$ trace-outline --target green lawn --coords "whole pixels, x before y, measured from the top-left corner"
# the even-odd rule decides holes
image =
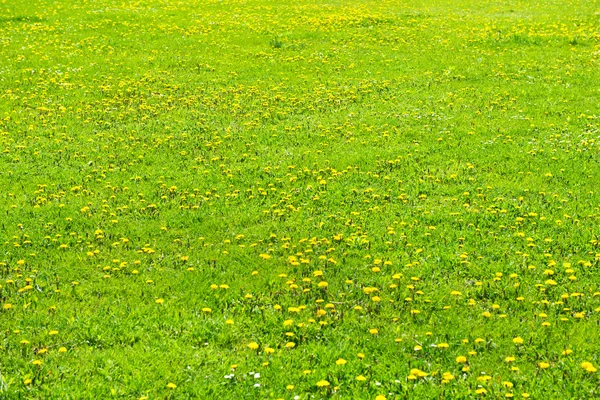
[[[587,399],[600,397],[600,131],[600,2],[596,0],[399,1],[381,0],[332,1],[6,0],[0,3],[0,399],[268,399],[273,398],[448,399],[477,398]]]

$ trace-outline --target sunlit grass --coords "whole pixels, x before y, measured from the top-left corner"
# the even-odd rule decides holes
[[[248,1],[4,2],[0,11],[0,398],[370,398],[598,398],[600,284],[598,280],[600,195],[598,111],[600,72],[600,8],[594,1],[428,1],[288,2]]]

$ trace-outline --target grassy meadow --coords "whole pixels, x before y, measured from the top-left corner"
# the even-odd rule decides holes
[[[600,4],[599,0],[358,0],[354,1],[228,0],[4,0],[0,2],[0,399],[374,399],[489,398],[586,399],[600,397]]]

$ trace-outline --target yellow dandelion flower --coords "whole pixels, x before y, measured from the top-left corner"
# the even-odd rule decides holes
[[[449,381],[455,379],[455,376],[449,372],[444,372],[442,375],[443,380]]]
[[[524,340],[520,337],[516,337],[513,339],[513,343],[518,344],[523,344],[524,342]]]
[[[594,373],[598,371],[597,370],[591,362],[586,362],[588,361],[581,363],[581,367],[585,369],[586,371],[590,373]]]

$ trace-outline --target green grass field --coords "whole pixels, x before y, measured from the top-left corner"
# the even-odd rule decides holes
[[[0,7],[0,399],[306,399],[337,398],[384,399],[479,398],[587,399],[600,397],[600,114],[600,2],[596,0],[493,0],[219,1],[3,0]]]

